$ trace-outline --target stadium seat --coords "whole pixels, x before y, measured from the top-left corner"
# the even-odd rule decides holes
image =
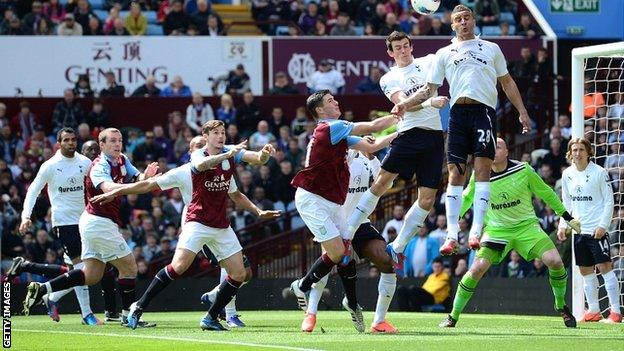
[[[485,36],[499,36],[501,33],[500,27],[498,26],[484,26],[483,25],[481,34]]]
[[[362,26],[354,26],[353,29],[354,29],[357,36],[363,36],[364,34],[364,27]]]
[[[119,16],[120,18],[124,19],[128,16],[129,12],[130,11],[120,11]]]
[[[94,14],[99,18],[101,22],[104,22],[108,16],[108,11],[100,9],[96,9],[92,11],[94,12]]]
[[[516,31],[516,26],[514,25],[509,25],[509,34],[511,35],[515,35]]]
[[[516,23],[513,13],[509,12],[501,12],[500,15],[500,22],[507,22],[511,25]]]
[[[162,26],[157,24],[148,24],[147,33],[147,35],[153,36],[157,36],[160,35],[160,36],[164,35],[164,32]]]
[[[142,13],[146,16],[148,23],[149,24],[157,24],[157,15],[156,11],[145,11]]]
[[[104,4],[104,0],[89,0],[89,2],[94,10],[97,9],[103,9]]]
[[[288,36],[289,34],[288,30],[288,26],[277,26],[275,30],[275,35],[280,36]]]

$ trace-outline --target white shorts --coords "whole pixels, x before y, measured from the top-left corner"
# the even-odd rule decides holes
[[[131,250],[120,232],[118,225],[109,218],[93,215],[84,211],[79,220],[79,228],[82,246],[81,259],[84,260],[90,258],[96,259],[106,263],[110,261],[124,257],[131,254]]]
[[[218,261],[221,261],[241,251],[242,247],[234,231],[231,227],[225,228],[217,228],[209,227],[199,222],[191,221],[183,224],[182,232],[179,237],[176,249],[182,248],[197,253],[202,249],[203,245],[207,245]]]
[[[314,236],[314,240],[318,242],[324,242],[339,236],[346,231],[346,223],[347,219],[341,216],[342,211],[340,205],[325,199],[302,188],[297,188],[295,195],[295,204],[299,214],[308,228]]]

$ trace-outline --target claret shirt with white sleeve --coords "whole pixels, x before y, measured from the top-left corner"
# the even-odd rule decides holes
[[[380,85],[382,90],[389,100],[396,92],[402,92],[407,98],[427,83],[427,76],[435,59],[433,53],[426,56],[414,59],[411,64],[404,67],[393,66],[380,80]],[[442,130],[440,115],[438,109],[433,107],[427,107],[417,111],[408,111],[404,114],[404,118],[399,122],[397,128],[400,133],[415,127],[424,129],[437,130]]]
[[[38,195],[46,185],[52,211],[52,224],[54,227],[68,225],[77,225],[80,217],[85,208],[84,184],[84,180],[87,170],[91,164],[91,160],[77,152],[73,158],[64,157],[59,149],[54,156],[42,164],[35,178],[28,189],[24,202],[24,207],[22,213],[22,220],[30,217]]]
[[[497,102],[497,78],[506,75],[508,72],[505,58],[498,44],[477,38],[460,42],[454,37],[451,44],[438,50],[436,54],[436,58],[426,81],[441,86],[445,77],[450,85],[451,107],[461,97],[467,97],[478,101],[495,109]]]
[[[589,162],[588,166],[582,171],[578,171],[575,165],[572,165],[565,170],[562,175],[562,199],[565,206],[572,216],[578,219],[581,223],[581,234],[593,235],[594,231],[598,226],[608,230],[612,219],[614,203],[613,191],[607,171],[593,162]],[[562,218],[559,225],[560,228],[566,228],[567,224]]]

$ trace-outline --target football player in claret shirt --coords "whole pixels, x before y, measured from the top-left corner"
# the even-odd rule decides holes
[[[307,100],[307,108],[317,123],[313,136],[308,145],[304,169],[297,173],[291,184],[297,188],[295,195],[295,204],[302,219],[314,236],[314,240],[320,243],[324,252],[302,279],[296,280],[291,284],[291,289],[297,298],[300,309],[307,310],[307,293],[313,285],[330,272],[333,267],[342,260],[344,255],[349,258],[337,268],[347,295],[347,306],[357,331],[364,332],[364,325],[361,308],[357,303],[355,288],[356,269],[354,260],[350,258],[350,241],[342,242],[348,235],[345,221],[341,214],[341,207],[345,201],[349,185],[349,169],[346,158],[348,148],[372,153],[380,148],[392,135],[377,139],[372,143],[370,139],[357,136],[381,131],[398,122],[400,118],[393,115],[382,117],[370,122],[361,122],[353,123],[339,119],[341,115],[339,104],[328,90],[322,90],[311,95]]]

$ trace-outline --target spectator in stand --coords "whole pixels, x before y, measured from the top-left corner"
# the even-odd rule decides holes
[[[103,5],[104,9],[116,8],[120,10],[128,10],[130,1],[128,0],[105,0]]]
[[[88,36],[97,36],[104,35],[103,28],[102,24],[100,20],[97,16],[93,16],[89,17],[88,27],[84,29],[83,35]]]
[[[36,30],[32,33],[35,35],[54,35],[55,33],[53,24],[45,18],[40,18],[37,23],[36,26]]]
[[[34,133],[36,127],[40,125],[39,118],[31,112],[30,105],[29,101],[23,101],[19,103],[20,108],[20,112],[11,119],[11,130],[24,142],[31,137]]]
[[[276,210],[280,210],[285,213],[295,208],[294,200],[295,188],[290,184],[294,175],[292,162],[285,160],[279,163],[279,171],[274,185],[276,191],[275,195],[276,201],[274,205]]]
[[[185,205],[180,191],[178,188],[173,188],[169,194],[168,199],[164,203],[163,208],[164,218],[168,221],[175,224],[177,228],[180,226],[182,219],[181,217],[183,212],[184,206]]]
[[[545,183],[554,188],[556,183],[557,179],[553,177],[553,170],[550,164],[548,163],[542,163],[542,164],[539,169],[539,174],[544,181]]]
[[[238,128],[236,124],[231,123],[227,126],[226,133],[226,144],[232,144],[234,145],[240,143],[242,140],[238,130]]]
[[[254,204],[259,208],[262,210],[274,210],[274,203],[266,198],[266,193],[264,188],[260,186],[256,186],[253,191],[253,196],[251,199]]]
[[[260,107],[257,103],[254,102],[254,97],[250,90],[243,94],[243,104],[238,107],[236,111],[236,123],[239,129],[239,132],[242,138],[244,139],[250,136],[255,130],[257,126],[259,121],[263,118]]]
[[[377,66],[371,66],[369,70],[369,75],[358,84],[355,90],[355,93],[360,94],[383,94],[379,82],[382,76],[381,71]]]
[[[306,132],[306,127],[308,123],[308,120],[305,107],[301,106],[296,108],[296,114],[291,123],[290,128],[291,132],[294,136],[298,136]]]
[[[228,94],[223,94],[220,99],[220,106],[217,112],[217,119],[223,121],[227,125],[236,123],[236,108],[234,108],[233,101],[232,97]]]
[[[163,97],[191,97],[192,95],[191,91],[189,87],[185,85],[180,75],[173,76],[173,80],[170,85],[169,85],[162,90],[160,96]]]
[[[382,232],[382,236],[387,242],[389,238],[387,233],[389,228],[392,227],[399,231],[402,226],[404,222],[405,211],[403,205],[394,205],[392,213],[392,217],[386,224]]]
[[[553,173],[552,176],[556,179],[561,178],[561,166],[567,166],[568,164],[565,154],[565,152],[561,147],[561,141],[558,139],[552,139],[550,142],[550,147],[549,151],[543,158],[541,162],[550,166]]]
[[[514,33],[511,33],[510,30],[510,26],[508,22],[507,21],[503,21],[499,23],[500,32],[499,36],[507,36],[514,35]]]
[[[146,262],[150,262],[154,256],[155,255],[159,252],[160,252],[160,248],[158,244],[158,239],[156,235],[154,234],[147,234],[146,239],[146,243],[143,247],[142,250],[142,254],[145,259]]]
[[[92,138],[90,127],[87,123],[81,123],[78,128],[77,131],[77,150],[82,150],[82,146],[88,141],[94,140],[93,136]]]
[[[616,120],[620,120],[624,119],[624,92],[616,92],[614,95],[614,103],[609,106],[607,113],[608,118]]]
[[[65,89],[63,100],[57,103],[54,109],[52,117],[53,134],[56,134],[62,127],[68,127],[76,129],[78,125],[84,121],[84,113],[80,105],[75,101],[75,97],[72,89]]]
[[[174,151],[176,156],[178,160],[179,165],[190,162],[189,144],[194,136],[190,128],[186,127],[178,136],[174,143]]]
[[[78,77],[78,81],[76,82],[73,90],[74,94],[77,98],[89,98],[94,96],[94,92],[90,85],[90,80],[88,74],[80,74]]]
[[[216,16],[218,21],[219,33],[223,29],[223,25],[222,21],[216,12],[212,11],[211,7],[209,2],[205,0],[197,0],[197,11],[191,13],[191,21],[196,25],[200,32],[202,32],[207,28],[208,19],[210,15]]]
[[[260,166],[257,176],[254,179],[254,185],[256,189],[259,187],[263,188],[264,192],[265,192],[264,197],[272,202],[275,201],[278,190],[275,186],[274,176],[272,178],[270,167],[267,165]]]
[[[319,8],[317,3],[311,0],[307,5],[306,11],[302,13],[298,20],[298,24],[300,28],[304,34],[308,34],[315,29],[316,23],[319,19]]]
[[[520,17],[519,23],[516,28],[516,35],[525,36],[530,39],[535,38],[536,36],[543,35],[540,29],[532,23],[532,19],[528,13],[523,13]]]
[[[156,161],[160,158],[165,156],[164,151],[159,144],[155,142],[155,136],[153,131],[147,131],[145,134],[144,142],[137,145],[132,154],[134,163],[140,165],[144,166],[152,162]]]
[[[213,14],[210,14],[207,19],[203,29],[200,31],[200,35],[211,36],[211,37],[222,36],[224,35],[223,31],[223,27],[219,26],[219,21],[217,16]]]
[[[395,14],[393,13],[388,13],[385,18],[384,26],[383,24],[379,30],[378,29],[377,35],[382,36],[387,36],[391,33],[395,31],[402,31],[397,18]]]
[[[355,17],[359,23],[364,24],[370,22],[374,17],[376,13],[377,1],[375,0],[365,0],[360,2],[358,8],[357,17]]]
[[[0,159],[7,163],[11,163],[15,160],[16,152],[23,151],[24,146],[24,142],[22,141],[13,134],[9,125],[4,125],[0,130]]]
[[[146,34],[147,30],[147,18],[142,14],[140,4],[137,2],[132,2],[129,13],[125,19],[125,27],[127,31],[130,35],[137,36],[141,36]]]
[[[439,241],[429,236],[425,225],[418,230],[418,235],[411,239],[405,249],[404,273],[405,277],[424,277],[433,272],[432,264],[434,259],[439,256]]]
[[[78,0],[76,7],[73,11],[76,23],[80,24],[80,26],[84,29],[88,27],[90,17],[95,15],[91,8],[91,6],[87,0]]]
[[[288,151],[289,145],[288,147],[289,141],[292,137],[290,131],[290,127],[286,125],[285,125],[281,127],[280,128],[278,134],[278,138],[276,142],[276,149],[281,150],[285,152]],[[297,142],[296,137],[295,140]]]
[[[445,272],[442,259],[438,257],[432,260],[432,270],[421,288],[411,284],[409,287],[401,286],[397,289],[397,300],[399,304],[399,309],[403,311],[410,311],[423,312],[423,306],[438,304],[443,304],[450,298],[451,284],[451,278],[447,272]]]
[[[387,11],[385,5],[382,4],[384,3],[377,3],[374,16],[371,18],[370,22],[374,29],[375,34],[377,34],[385,25],[386,21]]]
[[[509,261],[507,265],[505,270],[503,270],[502,275],[503,277],[512,278],[525,278],[525,273],[523,269],[523,264],[521,259],[518,253],[514,250],[512,250],[509,255]]]
[[[354,29],[350,23],[350,19],[349,15],[345,12],[340,12],[337,19],[335,26],[331,29],[330,34],[332,36],[353,36],[357,35]]]
[[[280,128],[284,126],[288,126],[287,122],[284,119],[284,115],[283,111],[281,107],[273,107],[271,115],[271,119],[268,121],[269,125],[269,130],[272,134],[276,136],[280,134]]]
[[[108,35],[115,36],[129,36],[130,34],[127,29],[126,29],[124,20],[120,18],[116,18],[113,23],[113,29],[112,31],[108,33]]]
[[[38,32],[42,20],[46,21],[46,27],[48,28],[52,27],[52,24],[47,18],[43,12],[43,4],[39,1],[33,1],[31,7],[32,11],[24,16],[23,21],[23,25],[30,31],[36,33]]]
[[[532,87],[534,78],[536,74],[536,62],[529,46],[522,46],[520,53],[520,60],[514,61],[511,65],[510,74],[512,75],[518,86],[519,91],[526,92]]]
[[[436,229],[429,233],[430,238],[437,240],[440,246],[443,244],[446,238],[447,234],[447,222],[446,215],[444,214],[439,214],[436,218]]]
[[[183,12],[183,5],[182,1],[178,0],[174,0],[171,5],[169,14],[168,12],[163,23],[163,28],[165,35],[171,35],[173,31],[178,31],[181,33],[185,33],[188,26],[191,23],[190,18],[187,14]]]
[[[106,81],[106,87],[100,91],[100,97],[125,97],[125,86],[117,84],[115,75],[112,71],[108,71],[105,75]]]
[[[226,90],[228,93],[233,95],[238,94],[242,94],[250,90],[250,78],[247,74],[243,65],[239,63],[234,70],[228,72],[227,74],[216,77],[213,81],[212,89],[215,94],[218,89],[218,87],[221,82],[225,82],[226,86]]]
[[[401,17],[403,14],[403,8],[400,1],[398,0],[390,0],[385,3],[386,11],[388,13],[394,13],[397,18]]]
[[[318,37],[324,36],[328,36],[329,32],[325,23],[324,18],[320,17],[319,18],[316,22],[314,28],[308,32],[308,35],[313,36],[320,36]]]
[[[194,130],[196,134],[201,135],[202,133],[202,125],[207,122],[215,119],[214,112],[212,108],[209,103],[204,103],[204,99],[200,93],[196,92],[197,93],[193,93],[192,102],[187,108],[186,113],[186,123],[190,128]]]
[[[451,26],[447,24],[442,22],[440,18],[436,17],[432,17],[431,20],[431,27],[427,34],[427,35],[432,36],[448,36],[452,35],[452,31]]]
[[[564,114],[560,114],[557,121],[558,122],[558,126],[560,130],[562,138],[569,140],[571,137],[572,130],[571,129],[571,122],[569,116]]]
[[[280,95],[299,94],[298,90],[293,86],[291,85],[285,72],[280,71],[275,74],[275,76],[273,88],[269,90],[269,95]]]
[[[243,170],[239,175],[240,184],[239,185],[239,191],[244,194],[249,198],[252,198],[254,186],[253,187],[253,182],[252,173],[247,170]]]
[[[154,138],[154,142],[160,146],[164,153],[164,156],[168,164],[174,164],[176,161],[174,150],[173,141],[165,136],[164,129],[162,125],[155,125],[153,128]]]
[[[326,89],[330,91],[334,95],[343,93],[345,84],[345,80],[341,73],[333,69],[332,64],[326,59],[322,59],[318,67],[318,70],[311,75],[307,83],[308,92],[311,93]]]
[[[286,155],[286,159],[290,161],[294,164],[301,164],[305,157],[305,152],[304,150],[299,148],[298,140],[295,138],[290,138],[288,142],[288,149],[285,153]]]
[[[179,111],[173,111],[169,116],[168,130],[168,134],[171,139],[175,140],[181,135],[184,130],[188,128],[183,117],[182,113]]]
[[[43,12],[46,17],[55,25],[59,25],[63,20],[66,12],[64,6],[59,3],[59,0],[51,0],[44,3],[43,6]]]
[[[326,28],[326,33],[331,33],[332,30],[336,25],[338,21],[338,18],[341,12],[340,11],[339,5],[337,0],[330,0],[327,4],[327,10],[318,11],[323,15],[325,21],[324,21]],[[326,1],[321,1],[321,5],[322,7]]]
[[[113,7],[109,10],[109,14],[105,20],[103,28],[103,32],[106,34],[110,33],[114,28],[114,23],[115,19],[120,18],[120,11],[117,7]]]
[[[252,134],[249,138],[249,150],[260,150],[265,144],[272,143],[276,141],[276,137],[269,131],[269,126],[267,122],[262,119],[257,125],[257,131]]]
[[[156,78],[152,75],[148,75],[144,84],[140,86],[132,93],[131,97],[156,97],[160,96],[161,91],[156,85]]]
[[[86,119],[87,124],[93,129],[99,132],[109,126],[108,115],[108,111],[105,110],[102,101],[99,99],[94,99],[93,102],[92,109],[87,116]]]
[[[75,22],[74,15],[71,13],[67,13],[64,18],[64,20],[58,27],[57,34],[60,36],[82,36],[83,32],[82,26]]]
[[[306,149],[308,144],[312,138],[313,136],[314,130],[316,126],[316,122],[315,122],[311,120],[307,123],[305,132],[300,134],[297,138],[299,143],[299,147],[302,149]],[[297,165],[293,165],[296,167],[297,169]]]

